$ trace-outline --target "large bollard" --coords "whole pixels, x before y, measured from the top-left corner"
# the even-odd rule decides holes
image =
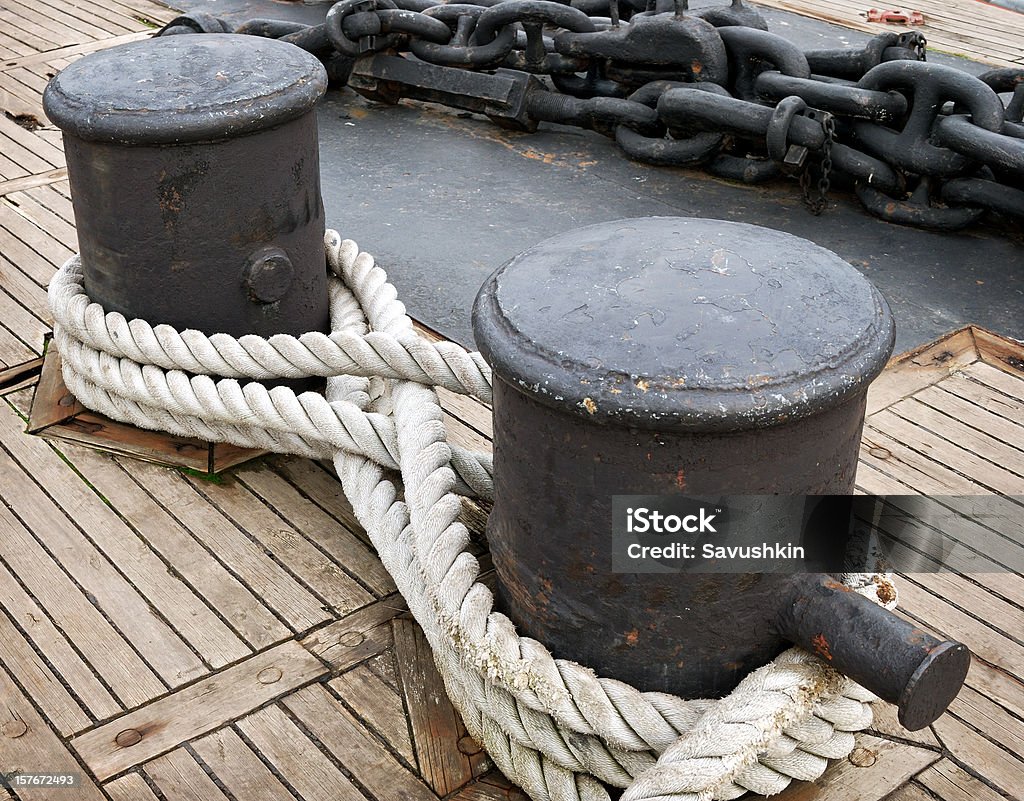
[[[315,104],[326,89],[326,73],[318,60],[295,46],[258,37],[207,35],[149,39],[88,55],[61,71],[45,90],[44,107],[49,118],[62,129],[87,294],[108,311],[208,333],[273,335],[328,330],[328,310]]]
[[[823,574],[731,573],[630,574],[611,570],[612,495],[849,495],[853,490],[868,386],[891,354],[895,333],[890,311],[875,287],[837,256],[797,237],[750,225],[698,219],[649,218],[606,223],[553,237],[513,259],[489,278],[477,298],[473,316],[477,344],[494,369],[495,505],[487,526],[501,603],[523,633],[544,642],[554,653],[649,690],[699,697],[723,695],[752,669],[768,662],[792,641],[807,647],[890,702],[898,703],[904,726],[918,729],[940,715],[962,685],[971,654],[959,643],[942,643]],[[802,526],[802,504],[795,504],[794,529]]]

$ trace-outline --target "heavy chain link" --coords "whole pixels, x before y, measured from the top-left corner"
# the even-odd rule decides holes
[[[918,32],[877,34],[862,48],[804,51],[770,31],[758,13],[737,0],[727,7],[688,12],[685,0],[502,0],[455,2],[428,0],[341,0],[330,6],[323,24],[308,26],[271,20],[251,20],[236,27],[207,13],[195,12],[174,19],[159,35],[230,32],[281,38],[321,57],[333,82],[378,102],[395,103],[404,98],[441,103],[485,115],[502,127],[530,131],[545,121],[586,128],[615,139],[630,158],[654,164],[704,168],[733,180],[754,183],[786,175],[797,176],[809,211],[822,214],[834,173],[850,178],[867,210],[890,221],[940,229],[961,228],[989,212],[1020,221],[1024,213],[1024,69],[998,69],[977,77],[950,67],[926,63],[926,39]]]

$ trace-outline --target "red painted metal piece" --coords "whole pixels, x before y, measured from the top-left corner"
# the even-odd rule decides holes
[[[876,8],[872,8],[867,11],[867,20],[871,22],[878,22],[911,25],[924,25],[924,16],[921,11],[904,9],[897,9],[881,10]]]

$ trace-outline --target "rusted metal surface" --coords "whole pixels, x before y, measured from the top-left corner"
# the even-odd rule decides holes
[[[606,675],[658,690],[693,696],[719,696],[793,642],[813,641],[812,622],[830,621],[824,636],[844,642],[836,667],[869,666],[852,673],[893,702],[909,691],[915,700],[908,722],[920,722],[918,695],[906,687],[927,655],[905,646],[906,634],[888,613],[856,595],[835,593],[843,605],[815,603],[816,618],[794,612],[807,587],[805,578],[774,573],[704,574],[628,574],[611,572],[611,496],[683,493],[703,497],[744,494],[806,495],[849,494],[853,489],[867,387],[891,353],[894,331],[888,307],[873,286],[834,254],[791,236],[745,224],[678,218],[645,218],[593,226],[551,238],[509,262],[486,282],[473,309],[476,341],[495,371],[494,417],[496,503],[487,527],[502,603],[523,632]],[[940,659],[925,687],[961,685],[963,678]],[[855,609],[866,626],[845,628],[842,609]],[[872,684],[870,666],[881,660],[886,679]],[[847,648],[840,632],[856,635]]]
[[[127,44],[84,57],[63,71],[50,84],[43,99],[47,114],[63,131],[87,293],[107,310],[174,326],[235,335],[326,331],[328,316],[316,120],[312,109],[327,87],[322,64],[300,48],[255,36],[172,36]]]
[[[899,721],[909,730],[920,730],[939,717],[960,690],[969,668],[971,656],[965,645],[939,639],[866,599],[840,583],[820,574],[797,576],[783,611],[774,623],[786,639],[799,644],[899,708]]]

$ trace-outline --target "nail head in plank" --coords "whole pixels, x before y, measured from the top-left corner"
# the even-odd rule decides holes
[[[824,798],[830,801],[878,801],[896,790],[913,776],[940,758],[939,752],[862,734],[857,736],[857,746],[848,759],[831,763],[828,771],[819,779],[812,783],[794,783],[780,794],[772,797],[778,801],[819,801]]]
[[[403,598],[396,593],[371,604],[313,632],[301,640],[303,646],[319,658],[329,663],[333,672],[340,672],[381,653],[392,645],[392,637],[389,620],[408,609]]]
[[[104,801],[104,796],[55,734],[51,730],[29,701],[20,691],[4,668],[0,665],[0,698],[5,699],[0,707],[0,743],[2,747],[4,771],[41,772],[79,775],[80,783],[74,788],[73,795],[75,801]],[[52,797],[52,792],[45,789],[19,791],[20,797],[27,801]]]
[[[327,666],[295,642],[287,642],[204,679],[73,739],[71,744],[97,777],[103,780],[167,752],[181,744],[211,731],[325,674]],[[125,741],[124,732],[138,732],[142,737],[134,744],[122,746],[117,743],[118,734]],[[272,667],[281,671],[281,678],[271,683],[263,683],[259,677]]]

